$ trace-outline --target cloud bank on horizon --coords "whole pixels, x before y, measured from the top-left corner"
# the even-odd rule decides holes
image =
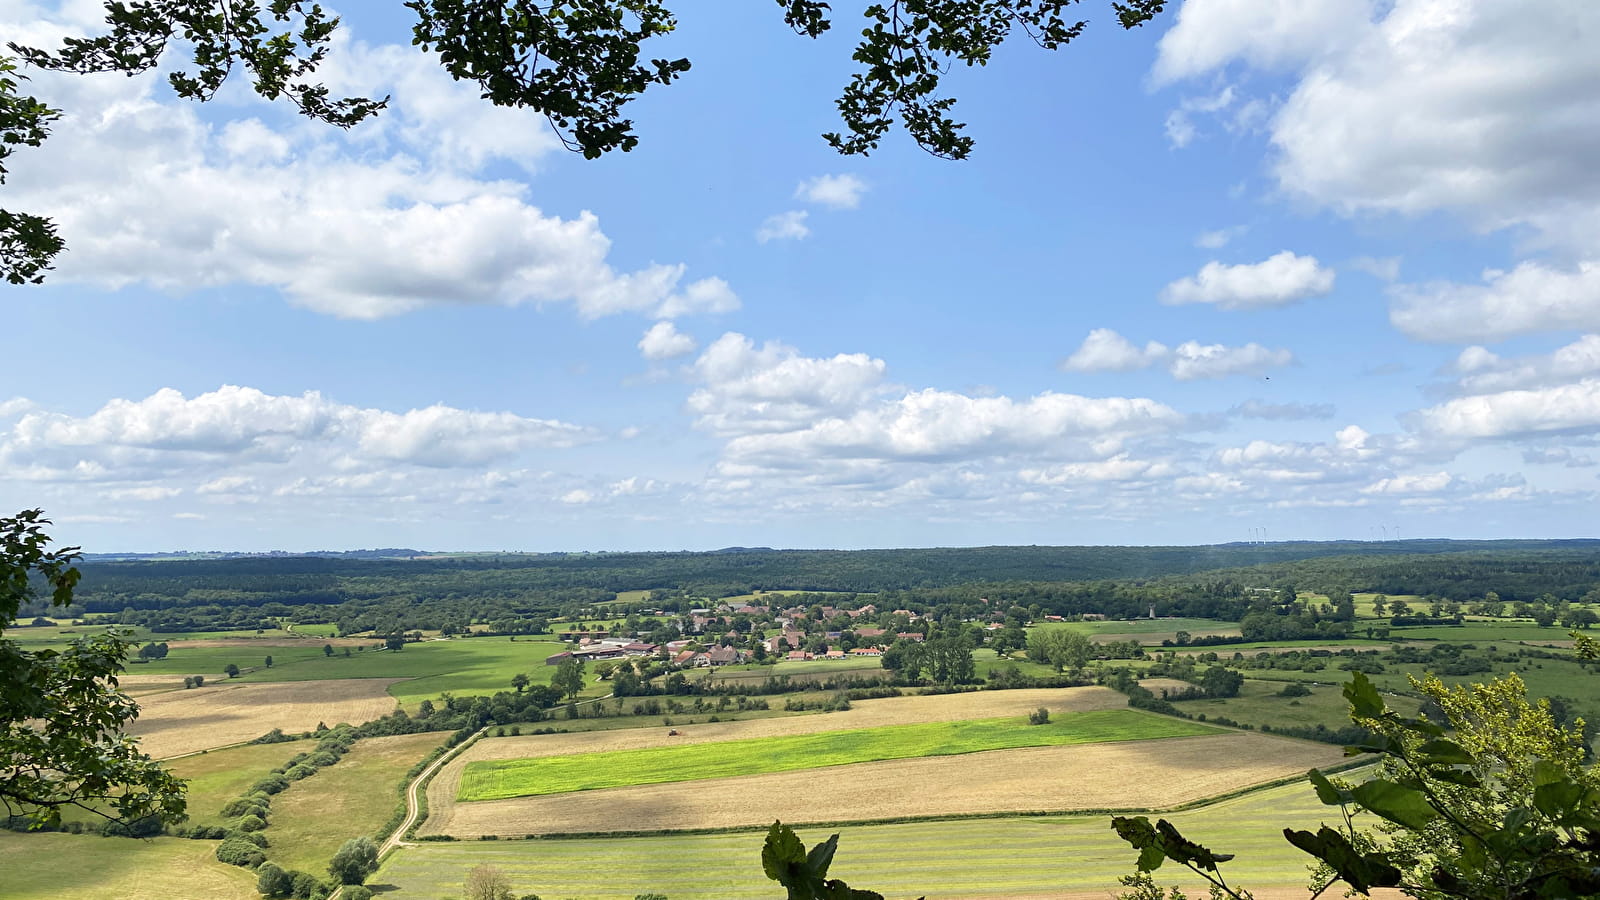
[[[594,164],[567,157],[540,121],[490,108],[356,10],[325,74],[336,91],[394,94],[392,109],[348,134],[293,120],[237,91],[203,107],[174,100],[159,80],[37,76],[31,88],[68,112],[43,150],[16,154],[6,204],[56,217],[71,247],[47,288],[3,288],[16,314],[17,364],[0,388],[0,503],[44,507],[92,549],[409,546],[562,549],[1021,543],[1200,543],[1238,539],[1262,524],[1276,537],[1363,538],[1401,522],[1408,536],[1592,536],[1600,466],[1600,92],[1600,60],[1581,37],[1600,28],[1600,6],[1568,0],[1187,0],[1147,38],[1108,34],[1066,52],[1123,79],[1115,111],[1078,105],[1016,123],[985,121],[975,159],[952,167],[893,148],[867,159],[833,157],[809,137],[818,87],[749,77],[672,88],[645,115],[641,152]],[[73,4],[51,12],[0,0],[0,26],[27,42],[90,26],[93,9]],[[776,134],[737,141],[714,131],[718,109],[741,108]],[[1035,99],[1001,93],[970,98],[1013,115]],[[1073,176],[1048,177],[1070,152]],[[746,90],[778,107],[741,106]]]

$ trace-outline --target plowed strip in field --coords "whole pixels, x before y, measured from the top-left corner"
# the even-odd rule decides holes
[[[1248,733],[1119,743],[1005,750],[959,756],[887,761],[829,768],[826,772],[804,771],[481,802],[435,804],[422,833],[444,833],[466,838],[489,834],[504,835],[656,830],[763,825],[778,819],[796,824],[972,813],[1054,811],[1113,808],[1164,808],[1334,764],[1344,759],[1339,748]]]
[[[314,729],[319,722],[332,726],[340,722],[361,723],[393,712],[397,701],[385,692],[388,686],[398,680],[373,678],[275,683],[221,684],[149,695],[141,700],[142,713],[127,732],[140,738],[143,751],[159,759],[246,741],[279,727],[288,733]]]

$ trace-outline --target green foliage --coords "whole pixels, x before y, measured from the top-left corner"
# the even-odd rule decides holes
[[[342,900],[370,900],[374,896],[372,890],[362,885],[348,885],[342,890],[340,896]]]
[[[328,866],[329,873],[338,883],[346,885],[361,885],[378,867],[378,847],[369,837],[362,836],[346,841],[334,855]]]
[[[262,850],[252,843],[238,838],[230,838],[221,842],[215,852],[216,859],[224,863],[247,868],[260,865],[265,859],[265,855]]]
[[[571,702],[584,688],[584,663],[580,660],[568,658],[559,664],[555,673],[551,680],[551,685]]]
[[[1208,726],[1125,710],[1102,710],[1067,714],[1046,726],[1033,727],[1016,718],[921,723],[809,734],[520,759],[481,760],[468,763],[462,777],[459,798],[465,802],[605,788],[801,770],[881,760],[964,754],[991,750],[1128,740],[1139,740],[1216,733]]]
[[[1093,655],[1094,651],[1092,641],[1086,636],[1080,633],[1057,628],[1046,629],[1036,628],[1029,633],[1027,644],[1029,659],[1053,666],[1057,672],[1067,668],[1075,670],[1082,669]]]
[[[1050,714],[1048,708],[1040,707],[1032,713],[1030,713],[1028,719],[1029,725],[1036,726],[1048,724],[1050,720]]]
[[[1233,669],[1212,665],[1201,674],[1200,684],[1208,696],[1220,698],[1237,697],[1244,681],[1243,674]]]
[[[808,851],[793,829],[775,821],[765,839],[761,857],[764,870],[768,878],[781,884],[787,891],[787,900],[884,900],[882,894],[851,888],[841,880],[826,877],[837,847],[838,835],[833,835]]]
[[[1406,719],[1391,710],[1366,676],[1358,671],[1344,690],[1354,724],[1370,730],[1372,738],[1347,752],[1376,755],[1381,761],[1376,777],[1348,786],[1313,771],[1308,775],[1321,803],[1339,808],[1343,825],[1311,831],[1284,829],[1285,839],[1317,860],[1329,879],[1343,881],[1362,894],[1376,887],[1399,887],[1406,895],[1432,900],[1565,898],[1600,893],[1600,786],[1594,773],[1584,767],[1581,733],[1558,726],[1544,701],[1528,703],[1522,682],[1514,675],[1486,684],[1450,689],[1431,676],[1414,686],[1438,705],[1453,731],[1422,717]],[[1228,887],[1218,866],[1232,857],[1214,853],[1184,838],[1167,820],[1114,818],[1114,830],[1139,851],[1138,870],[1150,873],[1170,858],[1203,876],[1217,889],[1238,899],[1249,894]],[[1356,825],[1359,815],[1375,816],[1382,841]]]
[[[288,873],[276,864],[269,862],[263,862],[257,870],[258,876],[256,890],[267,897],[277,898],[287,896],[292,889],[292,878]]]
[[[0,274],[8,283],[17,285],[41,282],[54,257],[64,245],[51,222],[37,216],[0,209]],[[17,74],[14,61],[0,56],[0,184],[4,184],[7,171],[4,163],[16,146],[38,147],[49,134],[49,125],[61,115],[32,96],[18,95],[19,81],[25,77]]]
[[[114,631],[78,638],[61,650],[26,651],[13,641],[0,639],[0,773],[0,802],[10,814],[27,814],[38,826],[57,827],[64,806],[110,811],[111,817],[126,824],[154,815],[163,821],[180,821],[184,812],[184,786],[122,736],[124,725],[139,714],[136,702],[116,690],[116,678],[133,645],[122,635]],[[72,564],[78,557],[77,548],[51,550],[43,526],[50,524],[39,509],[0,519],[0,632],[15,619],[22,604],[33,598],[35,579],[47,589],[52,606],[69,606],[80,575]]]

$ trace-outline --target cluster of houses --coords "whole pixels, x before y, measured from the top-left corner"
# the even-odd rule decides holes
[[[559,665],[570,658],[585,662],[640,657],[662,658],[678,668],[716,667],[750,661],[758,645],[766,657],[789,660],[839,660],[881,657],[886,646],[896,640],[923,641],[923,631],[895,631],[867,625],[820,631],[821,623],[846,624],[845,619],[877,621],[880,611],[870,603],[854,609],[796,607],[781,609],[751,604],[691,609],[679,616],[674,624],[681,634],[698,636],[703,650],[690,649],[691,638],[655,644],[599,630],[566,632],[561,637],[576,644],[575,648],[548,657],[546,665]],[[894,610],[895,621],[916,622],[922,617],[909,610]],[[745,617],[761,626],[750,633],[748,623],[739,623],[746,631],[733,628],[735,617]],[[773,626],[780,630],[775,635],[760,637]]]

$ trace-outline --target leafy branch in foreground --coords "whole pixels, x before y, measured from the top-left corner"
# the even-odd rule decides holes
[[[484,99],[497,106],[528,109],[546,117],[566,147],[591,159],[639,144],[625,106],[655,85],[670,85],[691,69],[689,59],[647,58],[644,42],[673,33],[678,19],[664,0],[405,0],[414,15],[413,44],[431,52],[454,79],[476,82]],[[68,37],[55,50],[9,43],[8,50],[35,68],[77,74],[119,72],[131,75],[156,69],[171,49],[188,57],[189,64],[167,76],[178,96],[201,101],[211,100],[235,71],[242,68],[256,93],[270,101],[286,100],[309,118],[348,128],[385,108],[389,98],[335,97],[315,79],[341,21],[311,0],[105,0],[105,32],[89,37]],[[839,153],[865,155],[876,149],[897,119],[921,148],[940,158],[965,159],[975,144],[952,115],[955,98],[941,95],[942,79],[954,65],[984,66],[1014,31],[1023,31],[1040,49],[1057,50],[1081,34],[1088,22],[1065,16],[1079,0],[893,0],[866,4],[862,37],[852,56],[858,67],[836,102],[845,129],[822,136]],[[48,218],[0,210],[0,273],[13,283],[38,283],[64,246]],[[11,63],[0,57],[0,160],[12,145],[38,146],[56,112],[17,92]],[[816,38],[831,29],[833,9],[823,0],[777,0],[786,23],[801,36]],[[1163,12],[1169,0],[1130,0],[1109,4],[1120,28],[1136,29]]]
[[[763,868],[768,878],[781,884],[787,891],[787,900],[884,900],[883,895],[870,891],[851,888],[841,880],[826,878],[835,854],[839,835],[835,834],[808,850],[793,829],[775,821],[767,834],[762,853]]]
[[[185,812],[184,785],[141,752],[121,731],[138,713],[137,703],[117,689],[117,679],[133,643],[114,631],[76,639],[64,650],[25,651],[14,641],[0,639],[0,774],[0,802],[9,816],[25,816],[40,828],[59,825],[62,808],[76,806],[127,824],[153,816],[167,822],[180,820]],[[47,588],[53,606],[69,606],[80,572],[71,564],[79,557],[75,547],[52,550],[43,528],[50,523],[39,509],[0,519],[0,632],[13,623],[23,603],[34,596],[37,583]]]
[[[1347,755],[1377,755],[1380,763],[1373,778],[1353,785],[1335,781],[1314,770],[1308,775],[1321,803],[1340,808],[1342,823],[1313,832],[1284,828],[1285,839],[1317,860],[1328,877],[1315,887],[1318,895],[1340,880],[1362,895],[1377,887],[1397,887],[1407,894],[1427,900],[1500,898],[1507,900],[1592,896],[1600,892],[1600,786],[1593,771],[1584,767],[1581,729],[1561,728],[1544,700],[1530,704],[1522,681],[1514,674],[1487,684],[1448,688],[1432,676],[1413,684],[1443,710],[1449,728],[1420,717],[1408,719],[1389,709],[1367,677],[1358,671],[1344,689],[1353,721],[1373,733],[1370,741],[1347,749]],[[1112,827],[1139,852],[1137,870],[1146,876],[1169,858],[1206,878],[1215,893],[1246,900],[1249,892],[1227,886],[1218,867],[1232,856],[1213,852],[1183,837],[1168,821],[1117,817]],[[1357,815],[1376,816],[1377,834],[1357,828]]]

